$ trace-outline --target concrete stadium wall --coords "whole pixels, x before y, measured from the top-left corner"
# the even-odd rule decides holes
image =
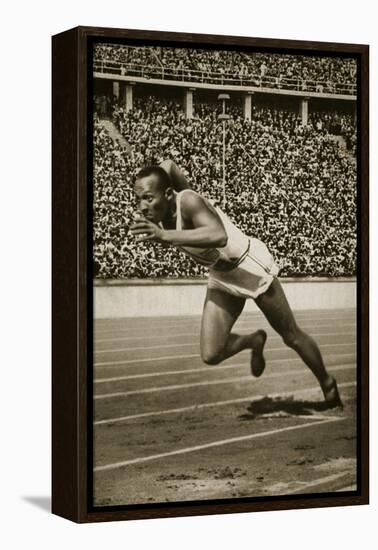
[[[166,280],[103,281],[95,280],[94,285],[94,317],[98,319],[132,317],[137,317],[195,315],[201,314],[206,290],[206,281],[182,280],[178,281]],[[288,300],[294,310],[352,308],[356,306],[356,279],[340,279],[312,278],[310,279],[281,279]],[[245,311],[256,311],[257,308],[253,300],[247,300]]]

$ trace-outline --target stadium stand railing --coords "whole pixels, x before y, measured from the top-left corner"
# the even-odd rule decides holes
[[[103,74],[136,77],[152,80],[186,82],[191,85],[198,83],[216,84],[220,86],[231,85],[272,89],[307,92],[317,94],[326,93],[330,94],[355,96],[357,92],[357,85],[344,82],[309,80],[302,78],[275,77],[266,75],[255,74],[241,75],[237,76],[233,73],[197,70],[182,68],[172,68],[155,65],[144,65],[133,63],[127,63],[104,59],[94,61],[94,72]]]

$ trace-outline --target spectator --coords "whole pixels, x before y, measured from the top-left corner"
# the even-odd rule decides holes
[[[310,114],[308,125],[303,127],[297,113],[268,106],[254,105],[252,121],[243,119],[241,104],[232,102],[228,110],[231,116],[226,129],[227,202],[224,209],[243,231],[265,241],[281,264],[283,276],[347,276],[356,274],[356,190],[355,127],[351,116],[321,111]],[[180,277],[202,277],[205,269],[173,249],[164,249],[146,244],[136,246],[128,231],[135,205],[132,190],[135,175],[142,166],[169,158],[185,169],[194,189],[218,204],[222,204],[222,127],[217,118],[219,106],[209,103],[196,103],[195,118],[187,121],[178,101],[161,99],[151,96],[135,99],[134,110],[127,112],[118,105],[114,105],[113,120],[131,147],[130,155],[108,136],[97,116],[94,122],[94,259],[96,276],[105,278]],[[332,132],[345,137],[350,151],[344,150]]]
[[[193,81],[217,82],[228,79],[241,80],[253,85],[275,88],[282,86],[282,79],[285,79],[285,88],[343,94],[355,94],[357,65],[354,58],[324,57],[289,54],[277,54],[254,52],[219,51],[163,47],[142,47],[102,44],[97,44],[94,50],[94,61],[101,63],[101,70],[105,70],[107,65],[125,70],[126,74],[135,75],[139,72],[145,76],[162,78],[162,66],[164,70],[164,78],[171,79],[184,78]]]

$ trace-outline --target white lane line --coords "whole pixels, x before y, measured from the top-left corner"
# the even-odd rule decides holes
[[[158,327],[162,324],[167,327],[200,322],[201,318],[201,314],[190,318],[178,317],[175,319],[169,319],[162,316],[134,319],[129,318],[125,323],[125,318],[121,318],[112,325],[104,326],[98,326],[95,321],[93,327],[99,331],[107,331],[114,330],[116,327],[135,328],[145,329],[147,327]],[[328,320],[333,319],[341,321],[346,318],[351,319],[357,318],[355,309],[345,313],[344,312],[338,313],[337,310],[330,310],[327,312],[317,312],[309,313],[297,311],[294,311],[295,318],[301,320]],[[258,311],[253,314],[243,313],[239,318],[240,321],[247,321],[249,322],[263,318],[261,312]]]
[[[128,351],[169,348],[179,347],[194,346],[198,346],[198,339],[191,342],[187,343],[162,344],[150,346],[139,346],[123,348],[95,350],[95,354],[114,353]],[[356,335],[355,330],[351,332],[322,333],[311,334],[311,336],[315,338],[319,338],[323,336],[331,337],[338,336],[351,336]],[[280,336],[272,335],[274,336],[268,336],[269,341],[274,340],[281,340]],[[174,336],[176,339],[177,335]]]
[[[121,336],[106,338],[98,338],[94,336],[95,345],[101,342],[124,341],[146,340],[146,334],[139,336]],[[194,336],[198,336],[200,328],[199,325],[196,332],[185,332],[175,333],[174,335],[165,333],[163,334],[153,335],[149,334],[147,339],[163,339],[169,337]],[[331,325],[327,324],[323,325],[319,324],[303,325],[301,323],[301,328],[306,330],[315,329],[321,327],[325,329],[328,328],[333,329],[335,326],[335,322]],[[234,326],[234,329],[242,333],[246,333],[251,332],[251,326],[243,328],[239,323]],[[356,323],[337,323],[338,328],[347,327],[356,327]],[[261,327],[268,331],[269,334],[276,334],[271,330],[269,325],[265,323],[261,323]],[[113,332],[119,332],[118,330]],[[327,334],[326,332],[321,334]]]
[[[136,414],[100,420],[94,421],[94,425],[103,425],[150,417],[200,410],[206,408],[211,408],[233,404],[258,401],[267,397],[274,399],[275,398],[282,398],[316,392],[320,393],[319,386],[286,392],[260,395],[253,397],[246,397],[228,400],[192,405],[184,407]],[[346,383],[338,384],[338,388],[344,388],[356,386],[356,382]],[[321,415],[322,418],[328,418]],[[311,415],[312,419],[315,415]]]
[[[212,367],[206,366],[198,368],[179,370],[136,374],[104,378],[98,378],[94,380],[94,383],[101,383],[116,382],[125,380],[149,378],[174,375],[179,374],[184,374],[182,375],[204,372],[210,373]],[[233,369],[240,367],[248,367],[244,361],[243,363],[239,363],[223,365],[219,365],[211,371],[215,373],[221,370]],[[289,362],[289,363],[293,364],[303,365],[303,361],[299,359],[286,358],[288,359],[275,359],[269,360],[269,365],[277,363],[281,364]],[[354,354],[333,354],[330,356],[323,356],[325,363],[331,357],[336,357],[340,359],[344,357],[349,357]],[[353,358],[355,364],[355,355]]]
[[[94,324],[98,328],[111,328],[115,325],[133,323],[134,321],[139,322],[141,326],[149,322],[159,322],[159,320],[163,320],[168,323],[187,322],[191,322],[201,318],[201,314],[196,314],[192,315],[160,316],[140,317],[136,318],[126,317],[121,317],[107,320],[103,319],[94,319]],[[296,318],[318,317],[323,318],[333,317],[338,318],[348,315],[356,316],[356,307],[344,309],[343,308],[303,310],[294,310],[294,314]],[[244,311],[240,317],[251,319],[260,317],[261,315],[260,311],[257,308],[256,311]]]
[[[121,365],[135,364],[148,362],[161,361],[173,359],[197,358],[201,356],[198,354],[186,354],[184,355],[170,355],[166,356],[149,358],[128,360],[116,361],[111,361],[95,363],[94,364],[95,367],[109,368],[116,367],[118,368]]]
[[[236,382],[249,381],[253,380],[250,375],[242,377],[231,378],[224,380],[220,380],[200,382],[188,384],[174,385],[159,387],[147,388],[122,392],[109,393],[105,394],[100,394],[94,395],[94,399],[98,400],[101,399],[105,399],[135,395],[146,393],[152,393],[160,391],[165,391],[172,390],[189,388],[194,387],[206,386]]]
[[[154,325],[136,326],[114,328],[103,330],[95,329],[95,335],[102,336],[110,335],[115,332],[122,333],[128,333],[132,331],[146,332],[155,329],[169,329],[178,327],[181,329],[188,327],[189,329],[200,325],[200,318],[190,323],[181,323],[178,321],[177,323],[167,324],[162,323]],[[307,326],[313,326],[314,324],[317,326],[323,326],[328,324],[333,321],[338,324],[350,324],[351,321],[356,322],[355,320],[336,317],[306,318],[308,317],[298,318],[296,315],[296,319]],[[262,316],[255,319],[247,319],[243,318],[237,321],[238,326],[248,324],[248,325],[255,324],[261,324],[261,322],[266,322],[264,317]]]
[[[343,487],[339,489],[336,489],[335,492],[340,492],[353,491],[357,491],[357,485],[354,483],[350,483],[352,484]]]
[[[186,454],[211,448],[218,447],[235,443],[257,439],[263,437],[274,435],[290,431],[294,431],[323,424],[323,425],[347,419],[344,417],[335,417],[324,420],[313,421],[293,426],[286,427],[253,434],[214,441],[209,443],[180,449],[173,451],[146,456],[95,467],[93,472],[112,470],[131,465],[182,454]]]
[[[148,358],[143,358],[126,360],[98,362],[93,364],[96,367],[102,367],[111,365],[113,367],[120,365],[137,364],[141,363],[159,361],[175,359],[179,360],[189,358],[198,358],[201,356],[198,354],[181,354],[175,355],[160,356]],[[351,343],[347,343],[331,344],[324,344],[320,346],[321,349],[345,346],[352,346],[356,347],[356,342]],[[281,346],[274,348],[266,348],[266,352],[287,350],[291,349],[286,346]],[[243,350],[242,353],[250,352],[250,350]]]
[[[117,325],[121,323],[138,321],[141,323],[145,321],[155,321],[160,319],[164,319],[168,322],[175,323],[181,321],[186,321],[188,322],[200,319],[201,315],[195,314],[193,315],[181,315],[160,317],[141,317],[134,319],[127,317],[122,317],[110,319],[94,319],[94,325],[99,325],[98,328],[113,328],[109,325],[113,324]],[[294,310],[295,318],[304,317],[322,316],[326,317],[333,316],[339,317],[345,315],[356,315],[356,308],[353,307],[349,308],[324,309],[302,310]],[[243,318],[258,318],[262,314],[258,311],[244,311],[241,316]]]
[[[188,373],[190,374],[194,373],[207,372],[212,368],[208,366],[204,367],[184,370],[180,370],[149,373],[138,374],[122,376],[105,378],[98,378],[93,381],[96,384],[115,382],[132,379],[138,379],[154,377],[175,375],[180,374],[184,375]],[[241,367],[248,367],[244,361],[243,363],[238,363],[227,365],[220,365],[215,369],[212,370],[215,374],[216,371]],[[278,359],[273,361],[279,361]]]
[[[307,483],[302,483],[298,488],[294,489],[290,489],[290,494],[300,492],[301,494],[304,490],[334,481],[340,478],[345,477],[351,473],[347,472],[341,472],[317,479]],[[281,492],[278,494],[287,494]]]
[[[127,337],[123,336],[106,338],[97,338],[95,333],[94,340],[96,344],[100,342],[122,341],[135,340],[146,340],[146,333],[142,336],[131,336]],[[189,336],[193,336],[198,335],[199,331],[195,332],[186,332],[174,334],[174,337]],[[155,339],[171,337],[171,335],[163,334],[165,335],[152,335],[148,334],[148,339],[153,338]],[[112,332],[120,332],[116,330]]]
[[[250,375],[247,376],[230,378],[224,379],[189,383],[185,384],[180,384],[165,386],[160,386],[140,389],[127,391],[102,394],[98,394],[94,395],[94,399],[105,399],[151,393],[196,387],[208,386],[233,383],[234,382],[251,382],[255,383],[257,380]],[[290,371],[274,373],[265,376],[265,378],[275,378],[299,373],[301,369],[295,369]],[[330,371],[345,370],[350,370],[356,368],[355,364],[347,364],[343,365],[338,365],[329,368]]]

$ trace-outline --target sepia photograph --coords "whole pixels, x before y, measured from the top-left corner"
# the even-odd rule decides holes
[[[91,221],[93,293],[93,373],[91,395],[93,406],[93,508],[168,503],[223,502],[305,495],[356,494],[359,489],[358,418],[358,255],[359,63],[356,55],[234,47],[152,45],[102,39],[92,43],[89,115],[91,119]]]

